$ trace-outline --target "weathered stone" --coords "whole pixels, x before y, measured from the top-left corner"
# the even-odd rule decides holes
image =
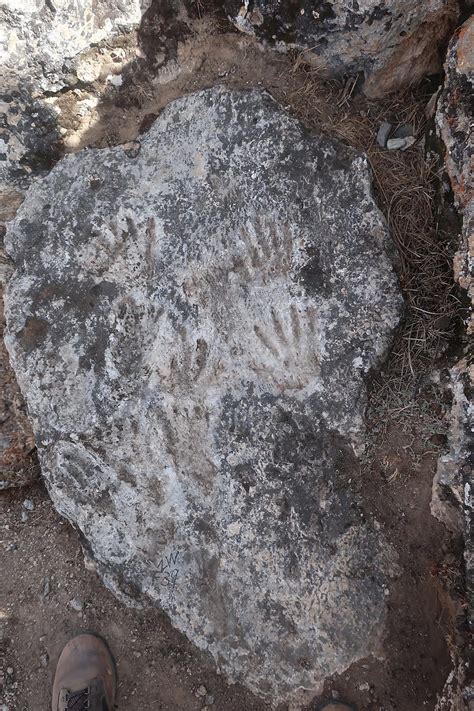
[[[380,126],[376,138],[377,143],[380,147],[385,148],[391,132],[392,130],[392,124],[386,121],[384,121]]]
[[[0,114],[1,118],[0,139],[0,229],[4,205],[8,208],[11,190],[25,191],[34,176],[48,170],[63,151],[61,132],[58,126],[58,108],[55,104],[55,94],[64,89],[73,87],[80,82],[93,82],[100,76],[104,80],[111,71],[115,74],[130,61],[131,55],[118,48],[99,46],[106,40],[110,42],[138,25],[149,0],[23,0],[4,0],[0,7]]]
[[[212,89],[170,103],[132,154],[121,149],[91,150],[63,158],[48,175],[31,188],[7,234],[7,246],[17,267],[7,291],[7,344],[33,422],[44,475],[56,508],[79,528],[106,584],[126,601],[158,603],[197,646],[210,651],[227,675],[273,701],[296,700],[319,689],[325,677],[376,651],[382,633],[389,580],[396,572],[396,557],[359,497],[360,477],[353,449],[362,443],[366,374],[385,356],[403,304],[389,256],[386,224],[373,200],[366,158],[326,138],[311,136],[265,93]]]
[[[445,81],[438,100],[436,119],[439,134],[445,146],[445,164],[453,192],[454,200],[463,222],[460,244],[454,259],[454,278],[474,306],[474,292],[472,282],[472,265],[474,257],[474,232],[473,141],[472,126],[474,117],[472,99],[474,88],[474,18],[470,17],[455,33],[449,45],[445,65]],[[465,582],[468,604],[466,612],[471,629],[474,624],[474,564],[472,448],[473,433],[472,424],[472,411],[473,371],[467,356],[450,369],[448,386],[452,392],[452,402],[447,453],[440,457],[434,482],[431,509],[433,514],[458,535],[464,535]],[[435,711],[445,711],[470,709],[474,701],[470,655],[473,650],[466,647],[453,658],[453,667]],[[467,355],[472,350],[469,339],[474,335],[474,308],[467,314],[464,338]]]
[[[445,65],[445,82],[438,101],[436,120],[440,135],[446,147],[446,166],[451,182],[456,203],[461,211],[472,209],[473,193],[473,136],[472,132],[473,110],[472,98],[474,91],[474,17],[470,17],[455,33],[449,45]]]
[[[406,136],[408,137],[401,138],[395,137],[388,140],[385,147],[389,150],[405,150],[412,146],[416,141],[415,136]]]
[[[2,91],[9,87],[15,87],[27,80],[34,82],[37,95],[46,90],[57,91],[63,87],[68,63],[87,48],[117,33],[131,28],[140,22],[142,11],[149,3],[143,0],[49,0],[3,0],[0,10],[0,22],[3,44],[0,48],[0,65],[2,69]]]
[[[454,278],[474,303],[474,291],[472,287],[472,261],[474,257],[474,186],[472,177],[474,147],[472,129],[473,116],[472,99],[474,88],[474,18],[470,17],[455,33],[448,48],[445,66],[446,79],[438,101],[436,120],[440,136],[446,148],[445,163],[452,188],[455,202],[463,221],[461,243],[454,260]],[[433,489],[432,512],[453,529],[464,532],[466,545],[465,552],[467,585],[471,598],[471,617],[474,598],[474,563],[472,535],[472,470],[468,461],[468,454],[472,446],[472,413],[469,409],[469,393],[473,386],[473,373],[463,358],[451,371],[451,388],[453,392],[453,401],[448,455],[440,459]],[[466,335],[468,340],[474,333],[473,308],[466,320]]]
[[[316,64],[320,71],[330,76],[340,76],[361,72],[365,75],[364,92],[371,97],[382,96],[400,88],[416,84],[423,76],[441,70],[443,45],[455,25],[459,13],[457,0],[396,0],[389,3],[382,0],[335,2],[320,1],[300,4],[284,0],[243,0],[224,0],[224,5],[230,18],[238,28],[276,44],[281,49],[296,47],[304,51],[306,59]]]

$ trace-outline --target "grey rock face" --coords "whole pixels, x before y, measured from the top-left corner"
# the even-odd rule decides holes
[[[0,49],[2,76],[10,87],[27,80],[35,84],[37,94],[45,90],[56,91],[64,85],[65,66],[79,53],[115,33],[134,26],[140,22],[142,11],[149,3],[144,0],[21,0],[2,0],[0,7],[0,26],[4,43]]]
[[[8,347],[33,422],[44,475],[56,508],[79,528],[106,584],[130,602],[156,602],[200,648],[209,650],[227,675],[273,701],[301,699],[303,692],[315,693],[327,676],[376,650],[383,627],[387,583],[396,572],[395,557],[375,522],[365,515],[359,496],[360,480],[353,448],[362,441],[366,373],[385,356],[403,304],[387,250],[387,227],[373,200],[366,159],[337,143],[310,135],[265,93],[212,89],[177,100],[165,109],[132,155],[119,148],[69,155],[31,188],[7,234],[7,246],[17,266],[7,292]]]
[[[455,33],[449,45],[445,65],[445,82],[438,101],[436,119],[439,133],[446,147],[446,166],[451,183],[456,204],[459,209],[464,215],[466,222],[471,222],[471,230],[474,223],[474,190],[472,172],[472,158],[474,151],[472,129],[473,115],[472,98],[474,90],[474,18],[470,17]]]
[[[364,92],[371,97],[382,96],[400,88],[416,84],[423,76],[440,70],[442,61],[441,53],[443,43],[452,30],[459,12],[457,0],[396,0],[389,2],[382,0],[349,0],[345,2],[331,2],[323,1],[295,3],[286,0],[243,0],[224,0],[224,6],[229,16],[238,28],[276,44],[279,48],[296,47],[304,51],[306,59],[312,61],[330,77],[363,72],[365,77]]]
[[[474,191],[472,167],[474,150],[472,127],[473,121],[474,59],[474,18],[470,17],[455,33],[449,45],[445,65],[445,82],[438,101],[436,120],[439,134],[445,146],[445,164],[453,192],[454,200],[463,221],[461,243],[454,259],[454,277],[474,306],[474,293],[472,281],[472,263],[474,252]],[[432,512],[449,527],[464,534],[465,550],[466,587],[470,603],[469,620],[473,625],[474,595],[474,578],[473,509],[472,493],[474,486],[470,456],[472,449],[472,400],[473,372],[467,359],[462,359],[451,369],[449,386],[453,394],[451,414],[451,427],[448,453],[439,460],[437,473],[433,485]],[[469,353],[469,341],[474,332],[473,308],[466,319],[466,352]]]
[[[0,231],[3,227],[2,212],[10,206],[13,196],[21,195],[35,176],[48,170],[63,151],[56,109],[49,101],[54,94],[64,89],[89,84],[97,79],[101,71],[112,65],[115,72],[128,56],[124,50],[108,52],[97,46],[103,41],[125,33],[138,25],[150,0],[20,0],[0,0],[0,117],[2,126],[0,132]]]

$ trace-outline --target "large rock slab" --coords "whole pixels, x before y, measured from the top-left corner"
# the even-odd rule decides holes
[[[295,3],[290,0],[224,0],[224,6],[230,18],[239,29],[274,44],[281,49],[295,47],[303,51],[306,59],[316,65],[323,74],[339,77],[362,72],[365,78],[364,91],[368,96],[379,97],[417,83],[424,75],[441,71],[443,47],[455,24],[459,11],[457,0],[391,0],[368,0],[341,2],[324,1]]]
[[[33,422],[44,476],[56,508],[78,528],[107,585],[126,600],[159,604],[196,645],[211,652],[225,673],[273,701],[296,700],[319,689],[325,677],[376,651],[382,634],[388,581],[396,572],[395,556],[376,523],[364,509],[354,449],[362,443],[366,374],[386,355],[403,303],[389,256],[386,224],[373,199],[366,158],[326,138],[311,136],[264,92],[231,92],[217,87],[170,103],[141,141],[140,151],[92,150],[63,158],[47,177],[33,185],[7,232],[7,247],[17,266],[7,292],[7,346]]]

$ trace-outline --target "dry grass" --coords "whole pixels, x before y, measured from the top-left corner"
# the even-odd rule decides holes
[[[438,225],[437,195],[440,169],[436,156],[427,160],[423,146],[426,121],[425,108],[431,93],[408,91],[378,102],[365,99],[357,90],[355,78],[344,83],[324,80],[319,71],[306,62],[303,54],[295,58],[291,92],[273,92],[311,129],[321,131],[367,154],[373,173],[376,199],[387,220],[399,257],[398,274],[407,305],[405,322],[396,339],[392,353],[383,373],[373,384],[371,399],[380,416],[405,422],[419,413],[420,403],[416,401],[416,383],[424,378],[445,350],[457,327],[458,302],[455,297],[452,273],[452,260],[457,240],[457,234],[447,234]],[[413,147],[403,152],[381,149],[376,142],[377,129],[385,119],[395,125],[410,124],[418,141]],[[433,418],[426,408],[430,429],[436,429]]]

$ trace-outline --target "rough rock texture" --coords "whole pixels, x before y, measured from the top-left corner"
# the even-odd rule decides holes
[[[55,93],[68,89],[87,86],[101,75],[115,75],[130,59],[131,49],[111,45],[121,44],[122,35],[140,22],[142,12],[149,3],[145,0],[0,0],[0,273],[4,268],[2,242],[6,223],[14,214],[32,180],[48,171],[64,150],[57,108],[53,103]],[[30,454],[33,438],[2,343],[0,347],[0,389],[4,394],[1,417],[4,431],[0,443],[1,486],[25,483],[34,469],[31,465]],[[87,103],[93,106],[100,102],[96,94]],[[79,117],[83,107],[79,104],[77,108]],[[15,459],[22,464],[20,468],[14,465]],[[108,45],[96,46],[106,40]]]
[[[471,304],[474,297],[472,289],[472,262],[474,258],[474,141],[472,128],[474,119],[473,103],[474,87],[474,17],[470,17],[455,33],[449,45],[445,66],[446,76],[444,86],[438,101],[436,118],[439,134],[446,148],[445,162],[454,196],[455,203],[463,219],[463,240],[455,259],[454,268],[455,277],[459,284],[471,297]],[[474,323],[471,319],[467,329],[469,335],[474,334]]]
[[[358,492],[360,479],[352,447],[362,440],[366,374],[386,353],[402,309],[401,295],[387,252],[387,227],[373,200],[366,158],[325,138],[310,136],[265,93],[212,89],[170,103],[141,141],[140,150],[91,150],[63,158],[48,176],[31,188],[7,234],[7,246],[17,266],[7,292],[7,346],[33,422],[43,472],[56,507],[79,528],[106,584],[129,601],[155,601],[198,646],[209,650],[226,673],[272,701],[300,699],[304,691],[314,692],[327,676],[376,650],[382,633],[388,580],[396,571],[396,560],[376,521],[364,512]]]
[[[445,66],[445,82],[438,101],[436,118],[439,134],[445,146],[445,164],[453,192],[455,202],[463,221],[461,243],[454,260],[454,278],[473,304],[472,271],[474,256],[474,204],[473,165],[474,146],[472,127],[474,118],[472,100],[474,89],[474,18],[470,17],[455,33],[448,48]],[[448,453],[439,459],[437,473],[433,485],[432,513],[458,534],[464,535],[465,547],[464,553],[466,586],[469,605],[467,615],[472,629],[474,604],[473,481],[472,473],[473,413],[472,399],[474,372],[469,362],[469,340],[474,333],[473,308],[466,317],[466,342],[468,357],[461,359],[450,371],[449,386],[453,395]],[[439,704],[439,710],[471,708],[474,703],[474,681],[469,657],[470,651],[466,650],[447,682],[445,692]]]
[[[120,62],[125,63],[128,58],[122,48],[110,48],[106,51],[97,45],[136,27],[149,4],[148,0],[21,0],[1,0],[0,7],[0,207],[9,201],[9,191],[16,189],[23,190],[30,183],[30,176],[50,167],[58,157],[61,138],[55,109],[49,98],[65,88],[85,86],[97,79],[101,71],[116,73]]]
[[[229,16],[239,29],[275,43],[281,48],[296,47],[304,51],[306,59],[314,63],[329,76],[340,76],[361,72],[365,75],[364,91],[368,96],[379,97],[398,89],[418,83],[422,77],[441,70],[443,46],[453,28],[459,12],[457,0],[398,0],[390,2],[383,0],[350,0],[346,2],[310,1],[295,3],[284,0],[224,0],[224,6]]]
[[[108,37],[140,23],[142,11],[149,3],[145,0],[21,0],[2,0],[0,7],[0,30],[3,43],[0,47],[0,64],[3,78],[12,86],[23,81],[36,82],[35,88],[38,93],[45,90],[56,91],[64,87],[64,77],[69,63],[82,51]]]
[[[460,209],[464,210],[470,205],[473,198],[473,188],[472,167],[474,150],[472,132],[474,81],[474,17],[470,17],[456,32],[449,45],[445,65],[445,82],[437,105],[437,122],[441,137],[446,147],[446,165],[451,181],[456,202]]]
[[[449,45],[445,67],[446,76],[444,86],[438,101],[436,120],[440,136],[446,148],[445,163],[453,192],[455,202],[463,221],[461,244],[454,260],[454,276],[459,285],[467,294],[473,305],[472,268],[474,256],[474,195],[473,166],[474,144],[472,126],[474,118],[472,98],[474,91],[474,18],[470,17],[455,33]],[[468,392],[472,390],[474,375],[464,359],[451,372],[453,396],[451,447],[448,457],[441,459],[434,488],[434,507],[439,517],[452,527],[463,528],[463,512],[466,543],[466,574],[472,602],[474,602],[474,562],[472,550],[472,470],[468,461],[468,453],[472,444],[472,413],[469,409],[469,397]],[[474,334],[473,309],[466,319],[466,334],[468,339]],[[439,500],[446,501],[447,496],[452,505],[445,506],[444,514],[440,511]]]

